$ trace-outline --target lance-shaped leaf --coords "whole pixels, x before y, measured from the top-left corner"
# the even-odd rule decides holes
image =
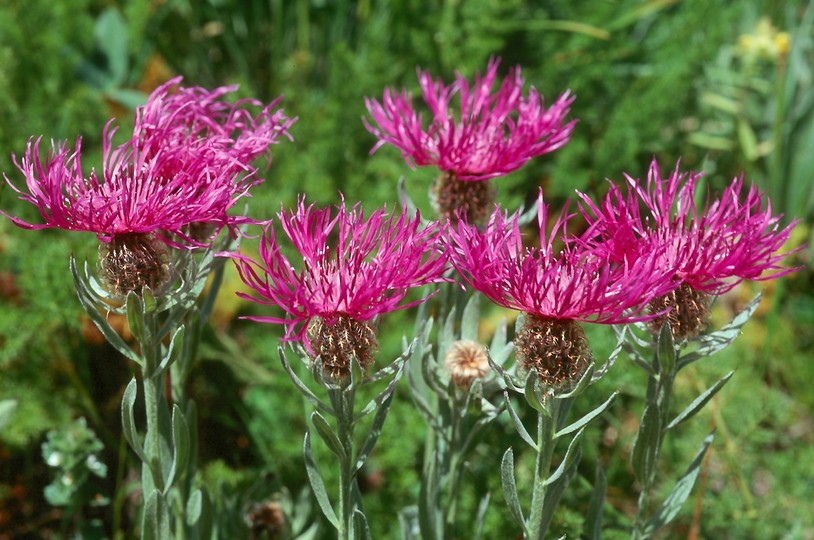
[[[365,514],[358,508],[354,508],[352,518],[352,537],[355,540],[371,540],[371,535],[368,523]]]
[[[323,481],[314,458],[310,441],[310,433],[306,432],[304,439],[304,450],[303,450],[307,474],[315,497],[323,513],[328,520],[335,528],[339,529],[339,521],[331,504]]]
[[[440,485],[438,467],[438,451],[434,449],[424,466],[422,482],[420,484],[418,514],[418,521],[420,532],[419,538],[426,540],[439,540],[443,538],[443,524],[440,510],[439,497]]]
[[[137,396],[137,383],[135,378],[132,378],[125,389],[122,399],[121,408],[123,433],[130,446],[136,453],[142,462],[146,463],[147,459],[144,451],[142,442],[135,425],[134,410],[134,406]]]
[[[318,411],[314,411],[311,415],[311,420],[316,430],[319,435],[329,448],[337,457],[340,463],[345,461],[347,458],[347,454],[338,437],[326,419]]]
[[[461,321],[461,339],[476,342],[478,341],[478,332],[480,313],[479,315],[480,305],[480,295],[475,294],[470,297],[463,310]]]
[[[661,416],[657,401],[653,401],[646,404],[631,457],[631,463],[637,478],[641,484],[650,485],[655,472],[656,462],[662,434]]]
[[[481,499],[478,506],[475,523],[475,531],[474,540],[480,540],[482,537],[486,513],[488,509],[490,498],[490,494],[488,491]]]
[[[556,439],[560,437],[581,429],[604,412],[613,402],[620,391],[615,391],[605,402],[590,412],[586,414],[578,420],[556,432],[553,437]]]
[[[278,347],[278,352],[284,369],[294,384],[307,400],[311,402],[319,411],[328,414],[332,414],[332,409],[313,393],[302,381],[293,370],[288,361],[282,346]]]
[[[607,490],[607,480],[603,469],[601,465],[597,463],[594,485],[592,490],[585,522],[585,527],[589,540],[601,540],[603,511]]]
[[[653,362],[653,366],[656,373],[666,376],[672,375],[676,366],[677,358],[677,353],[671,330],[669,324],[665,322],[660,329],[657,340],[657,346]]]
[[[172,538],[170,526],[170,512],[164,497],[159,490],[155,489],[147,497],[143,513],[141,537],[142,540],[166,540]]]
[[[108,323],[105,317],[100,312],[98,306],[101,301],[94,293],[88,283],[88,276],[87,263],[85,270],[85,280],[80,274],[76,265],[75,258],[71,256],[70,263],[70,267],[73,278],[76,291],[81,304],[92,321],[102,334],[107,341],[119,352],[131,361],[143,366],[143,359],[129,347],[122,338]]]
[[[504,399],[509,416],[517,432],[520,436],[535,452],[539,451],[537,444],[528,432],[511,403],[510,397],[508,391],[504,390]]]
[[[582,393],[592,384],[594,380],[593,376],[595,363],[592,361],[588,366],[575,385],[572,390],[564,393],[557,393],[555,398],[563,400],[576,397]]]
[[[185,331],[185,327],[182,325],[177,328],[173,334],[166,352],[163,356],[160,363],[157,367],[154,374],[151,375],[154,376],[164,371],[176,360],[178,356],[183,350],[183,346],[179,347],[177,343],[183,343],[183,340]]]
[[[757,308],[762,298],[762,293],[758,293],[751,302],[726,325],[719,330],[703,335],[698,338],[699,345],[698,349],[683,356],[679,363],[679,369],[691,363],[714,354],[729,346],[740,334],[743,326],[752,316]]]
[[[581,439],[584,432],[584,428],[579,430],[571,441],[560,464],[553,474],[548,477],[543,483],[544,486],[547,486],[558,480],[565,472],[569,468],[570,468],[579,455],[580,451],[579,451]]]
[[[714,432],[708,435],[704,440],[701,448],[693,460],[685,473],[678,481],[671,492],[648,524],[648,529],[651,533],[656,531],[674,519],[678,514],[683,504],[689,496],[693,486],[699,474],[705,456],[714,438]]]
[[[514,473],[514,461],[512,448],[510,446],[504,454],[501,463],[501,481],[506,502],[510,514],[513,518],[522,528],[525,535],[527,535],[527,528],[519,500]]]
[[[577,470],[581,454],[580,446],[577,446],[574,456],[560,475],[550,485],[547,489],[543,502],[543,506],[540,523],[539,531],[547,531],[563,493],[573,478]]]
[[[393,391],[399,376],[397,376],[379,397],[384,397],[373,419],[370,430],[363,444],[358,453],[354,470],[354,474],[359,471],[372,451],[382,431],[386,417],[393,400]]]
[[[684,422],[699,412],[706,404],[728,381],[735,372],[731,371],[719,380],[694,400],[667,425],[666,429],[671,429]]]
[[[173,404],[172,419],[173,457],[164,490],[164,495],[166,496],[176,477],[181,471],[186,471],[190,455],[190,442],[189,431],[187,424],[181,411],[177,404]]]
[[[536,370],[530,370],[526,376],[523,394],[527,402],[533,409],[546,416],[550,417],[551,413],[550,409],[547,403],[549,395],[549,388],[544,390],[540,382]]]

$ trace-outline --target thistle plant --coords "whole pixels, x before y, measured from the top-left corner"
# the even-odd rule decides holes
[[[657,316],[648,322],[641,336],[629,329],[625,345],[635,363],[648,374],[647,398],[632,458],[633,465],[641,490],[633,531],[633,538],[647,538],[675,517],[699,471],[702,459],[712,440],[712,434],[703,442],[701,451],[662,505],[651,515],[651,497],[664,438],[669,431],[698,412],[732,376],[731,371],[702,393],[680,413],[671,419],[671,406],[674,382],[681,369],[722,349],[732,343],[761,300],[759,295],[727,325],[717,331],[704,334],[709,324],[709,310],[714,298],[730,290],[744,279],[765,280],[776,278],[795,271],[780,264],[789,253],[780,253],[796,222],[780,228],[780,216],[773,215],[770,204],[754,185],[743,196],[743,178],[735,178],[718,198],[708,198],[703,208],[698,207],[695,196],[702,174],[697,172],[682,173],[678,166],[664,179],[655,160],[651,164],[646,183],[627,177],[627,191],[612,185],[605,199],[598,205],[582,194],[583,214],[590,226],[581,241],[586,248],[619,264],[638,266],[655,251],[660,254],[659,266],[673,275],[677,283],[673,290],[650,301],[648,310]]]
[[[671,290],[673,281],[655,265],[659,254],[654,250],[634,268],[620,267],[566,239],[569,216],[566,209],[555,222],[551,234],[546,233],[548,210],[540,190],[537,203],[540,248],[523,247],[517,213],[510,219],[498,207],[483,230],[461,219],[449,232],[451,262],[467,284],[500,306],[522,312],[514,339],[515,366],[507,372],[494,362],[493,367],[502,375],[508,389],[525,396],[527,403],[537,411],[537,433],[533,438],[512,406],[508,390],[505,395],[506,405],[515,428],[536,455],[532,497],[527,518],[522,511],[514,478],[512,448],[505,452],[502,467],[504,493],[510,512],[521,527],[525,538],[541,539],[545,537],[555,507],[574,470],[583,427],[608,407],[615,396],[569,426],[563,425],[574,398],[604,373],[616,358],[611,358],[603,369],[598,370],[580,322],[615,324],[651,318],[653,315],[636,315],[652,299]],[[557,439],[575,432],[557,471],[550,472]],[[554,246],[557,240],[564,242],[564,248],[557,255]]]
[[[238,293],[245,298],[262,304],[278,306],[287,314],[286,318],[267,316],[248,317],[257,321],[286,325],[285,341],[295,343],[294,351],[309,369],[328,400],[318,397],[298,375],[288,360],[283,346],[279,351],[283,366],[296,387],[315,408],[310,417],[313,428],[305,434],[304,455],[309,480],[320,507],[341,540],[370,537],[356,477],[373,449],[381,432],[406,360],[413,355],[414,344],[406,347],[404,353],[390,364],[373,372],[378,347],[377,322],[387,313],[419,304],[428,297],[405,302],[408,291],[421,286],[442,281],[447,259],[436,247],[440,227],[437,221],[422,227],[420,216],[410,217],[404,212],[397,216],[379,208],[366,218],[359,205],[349,209],[342,203],[333,216],[330,208],[316,209],[301,198],[295,211],[278,213],[280,225],[301,257],[301,263],[296,266],[285,256],[276,238],[273,221],[266,224],[259,248],[259,261],[239,252],[221,254],[232,258],[242,279],[259,297]],[[333,503],[311,449],[312,432],[317,433],[337,460],[339,483]],[[362,388],[388,379],[387,386],[361,408],[357,408],[357,392]],[[372,414],[372,418],[361,446],[356,443],[356,433],[362,421]]]
[[[466,485],[466,475],[469,471],[471,455],[490,424],[502,414],[505,406],[500,401],[500,384],[489,364],[490,360],[500,365],[512,354],[512,342],[507,340],[505,319],[499,324],[488,348],[479,341],[480,296],[472,295],[458,317],[455,308],[451,309],[438,333],[436,353],[432,351],[430,340],[432,318],[421,328],[415,329],[419,339],[407,372],[411,398],[427,424],[428,432],[424,447],[424,460],[420,498],[417,506],[405,508],[400,515],[402,531],[406,538],[440,539],[454,537],[459,529],[459,510],[461,494]],[[467,520],[465,533],[474,538],[480,538],[490,497],[488,492],[481,496],[475,521]]]
[[[34,229],[53,227],[95,233],[100,242],[97,276],[86,265],[81,270],[72,257],[70,265],[79,299],[93,322],[113,347],[140,367],[146,422],[145,434],[138,433],[134,410],[139,387],[135,376],[125,390],[122,403],[123,433],[142,464],[141,479],[144,504],[141,523],[142,538],[185,538],[207,536],[203,494],[194,484],[197,440],[195,404],[186,395],[185,386],[200,334],[200,322],[208,317],[215,291],[198,307],[197,303],[215,261],[214,252],[223,248],[228,236],[215,240],[221,227],[233,228],[246,220],[226,213],[254,185],[261,181],[250,162],[266,151],[293,121],[274,109],[276,102],[264,107],[254,100],[228,104],[220,99],[236,87],[225,87],[212,91],[196,88],[173,89],[181,80],[175,78],[154,91],[136,113],[133,136],[114,147],[111,122],[104,128],[102,174],[83,172],[80,139],[72,152],[65,143],[53,143],[43,160],[40,154],[40,139],[30,141],[21,161],[14,161],[25,177],[26,191],[7,181],[21,199],[37,207],[45,223],[35,224],[4,214],[20,227]],[[110,312],[124,314],[138,346],[130,346],[106,321]],[[191,339],[186,339],[184,320],[194,320]],[[174,376],[170,400],[165,391],[167,376]],[[262,108],[255,118],[247,108]]]
[[[575,401],[614,367],[622,350],[648,375],[647,395],[631,462],[641,490],[630,530],[634,538],[648,538],[674,518],[689,495],[713,435],[707,437],[686,472],[658,508],[652,500],[665,435],[701,410],[733,375],[725,375],[672,417],[673,391],[679,371],[731,344],[756,308],[759,296],[722,329],[708,332],[710,304],[741,281],[779,278],[795,270],[781,265],[788,253],[780,253],[796,222],[782,228],[766,197],[737,177],[718,197],[697,203],[698,173],[673,172],[663,179],[654,160],[645,183],[626,176],[624,188],[613,184],[600,203],[581,193],[575,213],[566,205],[554,220],[540,190],[533,211],[509,213],[498,204],[491,181],[567,144],[576,122],[567,118],[573,98],[567,90],[547,108],[533,86],[525,95],[519,66],[511,70],[495,92],[499,61],[494,58],[472,84],[459,74],[450,86],[419,70],[419,82],[432,118],[426,129],[409,93],[386,90],[381,102],[368,98],[366,127],[379,139],[372,151],[388,143],[399,149],[410,166],[435,166],[441,174],[430,193],[439,220],[423,220],[418,212],[380,208],[366,216],[361,203],[318,209],[301,194],[294,208],[262,222],[233,213],[233,207],[263,180],[254,164],[295,122],[276,108],[250,99],[229,103],[223,98],[236,88],[183,88],[178,77],[159,87],[136,112],[134,133],[117,145],[112,120],[104,129],[102,171],[83,171],[81,143],[31,141],[16,165],[25,178],[24,188],[5,178],[19,198],[37,208],[43,220],[37,224],[0,212],[18,226],[29,229],[56,228],[94,233],[100,241],[97,265],[69,263],[80,303],[111,345],[140,369],[124,390],[121,407],[123,435],[141,463],[141,537],[147,539],[218,537],[212,504],[197,480],[197,408],[186,387],[228,258],[249,290],[236,295],[274,311],[244,318],[285,327],[278,352],[283,370],[311,409],[303,442],[304,467],[318,506],[341,540],[371,537],[357,476],[378,443],[403,373],[413,402],[428,426],[418,503],[400,512],[403,538],[481,537],[491,494],[482,494],[475,516],[464,516],[462,499],[477,444],[493,425],[506,420],[534,456],[531,487],[518,485],[514,448],[505,449],[499,469],[505,502],[524,539],[545,539],[563,494],[578,472],[583,434],[615,402],[616,391],[574,420],[568,418]],[[387,362],[379,357],[380,326],[392,311],[418,307],[412,336],[402,338],[401,355]],[[291,534],[316,535],[288,497],[285,504],[255,504],[248,512],[249,521],[271,534],[284,530],[283,513],[301,516]],[[614,325],[619,343],[606,360],[597,362],[585,331],[585,324]],[[489,340],[481,338],[481,295],[517,321],[511,339],[504,319]],[[587,521],[594,538],[600,536],[605,484],[599,468]],[[125,315],[136,343],[128,343],[106,320],[111,313]],[[316,435],[333,459],[332,476],[312,446]],[[257,252],[246,248],[249,227],[262,226]],[[521,229],[536,216],[539,236],[525,239]],[[578,236],[568,229],[576,216],[586,226]],[[135,407],[143,398],[145,425],[139,427]],[[339,478],[332,490],[327,478]]]

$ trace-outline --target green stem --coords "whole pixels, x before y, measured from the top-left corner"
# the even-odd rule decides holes
[[[331,390],[331,396],[337,419],[337,434],[344,450],[345,458],[340,462],[339,519],[338,540],[351,540],[351,535],[353,514],[354,510],[353,489],[356,478],[354,472],[353,426],[355,391],[355,387],[352,385],[347,388],[335,390]]]
[[[546,487],[544,483],[549,476],[555,443],[554,434],[556,430],[556,424],[559,413],[560,400],[553,398],[548,415],[538,412],[537,431],[537,451],[535,460],[534,479],[531,508],[527,523],[528,535],[526,540],[544,540],[548,528],[544,522],[544,505],[546,494]]]

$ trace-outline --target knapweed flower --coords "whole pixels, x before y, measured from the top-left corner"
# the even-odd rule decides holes
[[[284,254],[277,240],[272,221],[267,224],[259,246],[259,261],[239,252],[221,254],[233,258],[242,279],[260,298],[239,292],[240,297],[263,304],[279,306],[287,314],[285,318],[262,316],[248,318],[256,321],[285,324],[285,341],[301,341],[313,358],[320,357],[328,374],[341,379],[348,373],[354,357],[364,369],[372,363],[377,344],[374,324],[377,317],[386,313],[416,305],[426,299],[404,302],[407,292],[412,288],[441,281],[448,260],[437,248],[439,225],[434,222],[422,228],[419,215],[411,218],[402,212],[398,217],[380,208],[366,218],[360,204],[348,209],[342,201],[333,216],[330,208],[316,209],[301,198],[295,211],[277,213],[280,224],[301,258],[301,263],[294,265]]]
[[[779,216],[773,216],[770,202],[754,185],[745,190],[742,177],[735,178],[717,199],[707,199],[703,209],[696,206],[695,191],[702,172],[681,173],[678,165],[668,177],[662,178],[657,162],[653,159],[645,184],[626,175],[627,189],[624,193],[618,186],[613,184],[600,206],[582,194],[582,212],[589,224],[585,237],[595,250],[615,263],[635,266],[654,251],[660,253],[659,267],[671,273],[680,285],[673,291],[652,301],[650,311],[665,313],[651,322],[652,329],[657,332],[667,320],[676,339],[692,337],[704,329],[708,323],[710,298],[724,293],[745,279],[764,280],[780,277],[796,270],[782,266],[781,262],[788,253],[781,254],[777,251],[785,244],[796,221],[782,228]]]
[[[449,231],[450,259],[468,285],[482,293],[495,304],[525,313],[525,322],[515,338],[515,351],[520,366],[528,371],[535,369],[543,386],[562,389],[579,379],[591,362],[591,353],[579,322],[610,324],[630,322],[649,318],[636,312],[654,298],[670,290],[673,286],[662,271],[655,267],[655,258],[643,259],[634,268],[623,264],[610,264],[607,259],[580,249],[580,245],[566,238],[569,215],[566,208],[555,223],[551,234],[545,235],[548,209],[543,200],[541,191],[538,198],[539,247],[524,247],[517,214],[511,219],[496,208],[483,231],[462,219]],[[563,242],[563,249],[557,252],[554,245]]]
[[[403,90],[399,93],[386,88],[382,102],[366,98],[367,109],[377,127],[365,121],[366,128],[379,139],[371,153],[386,143],[398,148],[411,167],[435,165],[442,173],[432,192],[436,208],[442,216],[454,218],[458,210],[466,211],[469,220],[477,222],[488,215],[494,199],[493,189],[486,180],[518,170],[531,158],[556,150],[569,140],[575,121],[565,122],[573,97],[566,91],[546,110],[542,96],[532,87],[527,96],[523,96],[524,81],[518,67],[511,70],[495,94],[492,89],[497,79],[498,60],[491,59],[484,77],[477,74],[471,87],[466,79],[457,73],[455,83],[445,86],[442,80],[434,80],[429,72],[417,71],[424,99],[432,115],[429,126],[425,131],[422,115],[413,106],[411,94]],[[456,93],[459,98],[457,115],[452,103]]]
[[[103,244],[100,256],[102,278],[116,296],[125,296],[130,290],[139,291],[144,285],[159,290],[170,278],[169,247],[192,247],[203,243],[190,237],[189,228],[201,222],[217,229],[245,220],[226,214],[238,199],[248,195],[249,188],[260,181],[249,163],[285,132],[292,121],[267,106],[254,118],[244,107],[255,102],[240,102],[232,106],[218,100],[233,87],[226,87],[210,92],[199,88],[183,89],[172,95],[167,92],[176,79],[152,93],[146,105],[137,109],[134,136],[116,147],[113,142],[115,130],[109,122],[103,133],[103,173],[82,171],[80,138],[72,150],[66,142],[52,142],[49,151],[41,153],[41,138],[30,140],[21,161],[14,158],[15,164],[25,177],[25,189],[18,188],[4,175],[7,182],[20,198],[36,207],[43,218],[44,223],[31,223],[3,213],[17,225],[28,229],[57,228],[95,233]]]

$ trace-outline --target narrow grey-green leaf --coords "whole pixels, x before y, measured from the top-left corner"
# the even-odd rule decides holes
[[[125,342],[117,332],[109,325],[106,319],[100,312],[97,306],[96,297],[90,287],[85,281],[77,269],[75,258],[71,256],[70,263],[70,267],[73,278],[76,291],[81,304],[92,321],[108,342],[118,351],[128,359],[135,362],[143,367],[143,361],[140,356],[133,351]]]
[[[179,475],[186,471],[188,465],[190,453],[190,436],[186,421],[180,409],[177,404],[173,404],[172,416],[171,425],[172,423],[173,454],[171,467],[169,472],[164,490],[165,497],[176,478],[182,478]]]
[[[676,366],[677,354],[670,326],[665,322],[661,327],[658,336],[658,344],[654,358],[654,367],[657,372],[665,376],[670,376]]]
[[[126,440],[139,457],[142,462],[147,461],[144,451],[142,442],[135,425],[134,410],[134,405],[137,398],[137,381],[133,377],[125,389],[122,399],[121,408],[123,432]]]
[[[620,391],[615,391],[604,403],[571,424],[561,429],[553,435],[555,439],[573,432],[585,426],[600,415],[612,404],[619,392]]]
[[[731,371],[720,379],[695,399],[680,413],[667,425],[666,429],[671,429],[687,420],[699,412],[709,401],[728,381],[735,372]]]
[[[701,448],[693,460],[685,473],[678,481],[671,492],[648,524],[648,530],[654,532],[673,520],[678,514],[683,504],[689,496],[693,486],[699,474],[703,460],[714,438],[714,432],[708,435],[704,440]]]
[[[480,295],[474,293],[466,304],[463,310],[461,322],[461,339],[478,342],[478,332],[480,313]]]
[[[419,490],[418,521],[420,532],[419,538],[423,540],[439,540],[443,538],[443,525],[440,513],[438,461],[437,449],[428,452],[429,458],[424,466],[423,475]]]
[[[318,411],[314,411],[311,415],[311,420],[316,430],[320,437],[326,444],[331,451],[336,455],[340,462],[344,462],[347,458],[347,454],[335,432],[327,421]]]
[[[175,360],[182,351],[183,347],[178,345],[179,343],[183,343],[185,332],[185,327],[181,324],[175,331],[172,336],[166,352],[163,357],[160,364],[157,369],[157,373],[163,372]]]
[[[284,369],[296,387],[303,395],[310,402],[320,411],[326,414],[330,414],[332,409],[316,396],[294,372],[287,359],[283,347],[278,347],[279,356]]]
[[[698,349],[683,356],[679,362],[679,369],[680,369],[693,362],[712,355],[727,347],[740,335],[743,325],[751,318],[758,306],[762,298],[762,293],[758,293],[751,302],[726,325],[717,331],[703,335],[698,338],[699,345]]]
[[[475,531],[474,540],[480,540],[482,537],[486,513],[488,509],[490,498],[490,494],[488,491],[481,499],[478,506],[475,523]]]
[[[501,462],[501,479],[505,500],[510,514],[517,523],[522,527],[524,534],[527,534],[526,525],[521,506],[519,501],[514,473],[514,466],[513,451],[511,447],[505,452]]]
[[[371,540],[371,535],[368,523],[366,517],[358,507],[353,510],[352,520],[353,528],[353,538],[356,540]]]
[[[145,338],[144,327],[144,312],[142,303],[139,297],[134,291],[130,291],[127,296],[125,308],[126,309],[127,321],[131,332],[137,341],[143,343]]]
[[[631,463],[635,474],[640,483],[649,484],[655,471],[657,453],[662,429],[659,409],[657,403],[648,403],[645,408],[631,457]]]
[[[386,396],[376,413],[367,436],[357,455],[354,468],[354,472],[358,472],[364,464],[374,447],[382,431],[386,417],[393,400],[393,389],[383,391]]]
[[[201,516],[202,506],[202,494],[201,490],[196,488],[190,495],[186,505],[186,524],[191,527],[194,527],[197,523]]]
[[[573,463],[579,453],[579,447],[582,436],[584,432],[584,428],[579,430],[569,444],[566,453],[557,469],[544,481],[543,485],[545,486],[549,485],[558,480]]]
[[[170,519],[169,509],[163,496],[159,490],[155,489],[150,492],[146,500],[142,520],[141,540],[166,540],[171,538]]]
[[[335,528],[339,529],[339,522],[330,502],[324,483],[320,474],[312,452],[310,440],[310,433],[306,432],[304,439],[304,456],[307,474],[315,497],[323,513],[328,520]]]
[[[585,371],[580,377],[573,389],[567,392],[560,394],[556,394],[556,399],[566,399],[573,398],[581,394],[592,384],[593,380],[595,362],[591,362]]]
[[[538,448],[536,443],[526,429],[511,403],[510,397],[508,391],[504,390],[504,398],[509,416],[517,432],[523,440],[525,442],[536,452],[538,452]]]
[[[590,540],[601,540],[603,511],[607,490],[607,480],[601,464],[597,463],[594,484],[591,495],[585,523],[586,531]]]
[[[545,533],[550,525],[557,507],[565,490],[575,475],[581,454],[580,447],[577,447],[574,457],[570,461],[570,463],[560,476],[554,481],[546,489],[541,518],[538,531]]]

